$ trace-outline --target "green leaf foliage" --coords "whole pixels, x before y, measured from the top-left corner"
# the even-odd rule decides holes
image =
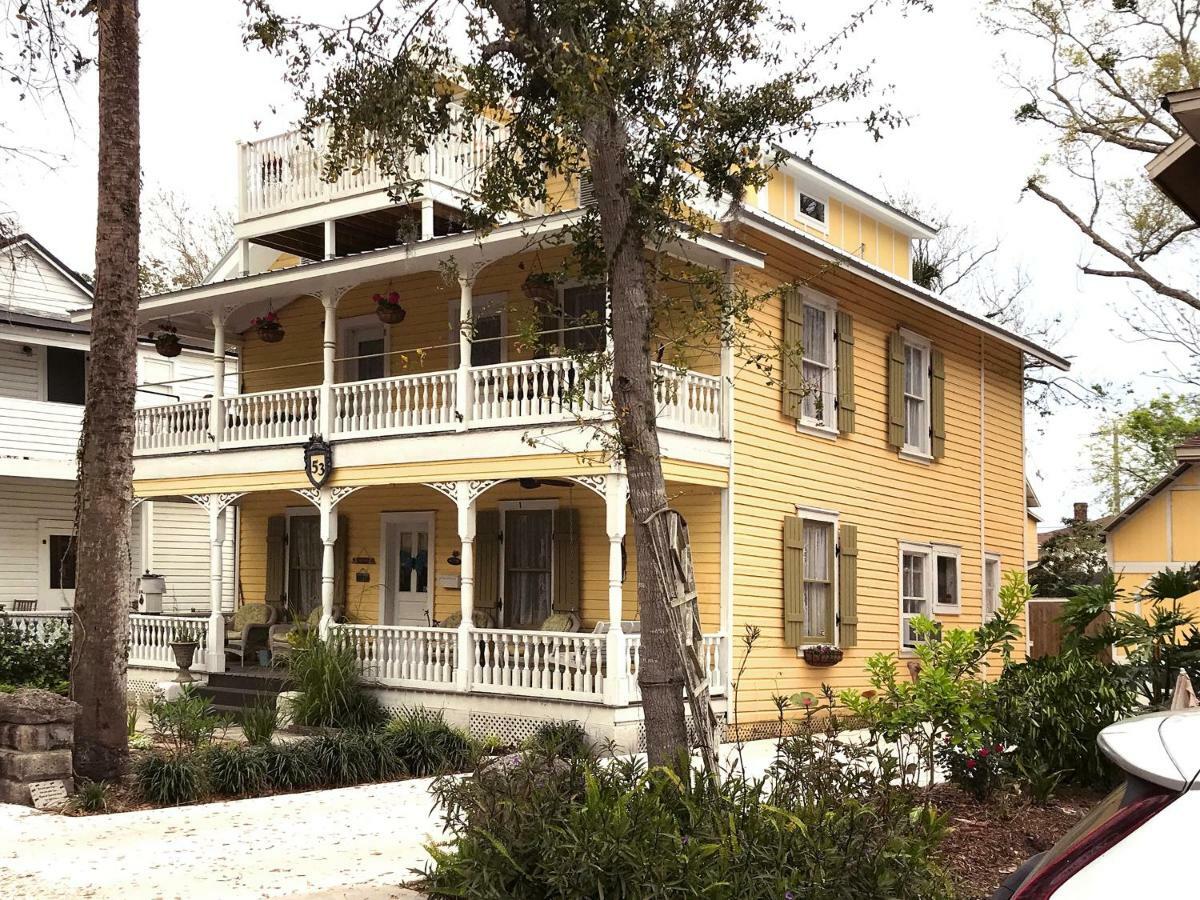
[[[43,631],[39,634],[30,633],[0,611],[0,683],[14,688],[29,687],[66,693],[69,672],[71,641],[70,630],[65,624],[57,622],[45,623]]]
[[[335,636],[327,640],[317,638],[305,649],[293,652],[289,659],[290,688],[300,693],[291,702],[292,724],[311,727],[371,729],[381,726],[387,718],[377,699],[363,683],[360,664],[352,648],[344,638]]]

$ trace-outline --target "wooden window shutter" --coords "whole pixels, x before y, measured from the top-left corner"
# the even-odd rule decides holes
[[[287,605],[286,590],[287,557],[286,548],[287,525],[285,516],[270,516],[267,521],[267,541],[266,554],[265,593],[264,602],[283,610]]]
[[[791,288],[784,293],[783,300],[784,317],[783,326],[783,339],[780,356],[781,378],[783,395],[782,402],[783,416],[797,420],[800,418],[805,389],[801,356],[803,341],[804,321],[803,300],[798,290]]]
[[[846,312],[838,311],[836,315],[837,412],[837,426],[840,433],[852,433],[855,429],[854,359],[853,352],[854,345],[853,318]]]
[[[858,551],[857,542],[857,529],[856,525],[843,524],[839,525],[839,580],[838,587],[839,609],[839,647],[852,647],[857,645],[858,633],[857,584]]]
[[[783,584],[784,639],[786,644],[797,648],[803,645],[805,630],[803,618],[804,602],[804,579],[803,519],[795,516],[784,517],[783,528],[783,557],[782,562]]]
[[[580,562],[579,553],[580,539],[578,510],[573,508],[555,510],[554,519],[553,552],[553,576],[554,584],[553,611],[558,612],[580,612]]]
[[[497,608],[500,594],[499,585],[500,551],[500,522],[498,510],[483,510],[476,513],[476,531],[474,569],[474,608],[491,611]]]
[[[930,360],[931,386],[930,398],[931,454],[935,459],[945,457],[946,433],[945,386],[945,369],[944,354],[934,347],[931,351]]]
[[[895,449],[901,449],[905,442],[905,411],[904,398],[905,376],[905,351],[903,336],[897,331],[889,334],[888,391],[888,444]]]
[[[334,579],[333,612],[335,620],[340,620],[345,618],[347,614],[347,553],[349,546],[349,516],[338,514],[337,519],[337,535],[334,548]]]

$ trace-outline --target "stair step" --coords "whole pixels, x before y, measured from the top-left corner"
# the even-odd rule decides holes
[[[276,702],[278,692],[262,691],[246,688],[216,687],[207,686],[199,689],[199,694],[207,699],[216,706],[226,706],[240,708],[246,708],[251,707],[261,702],[268,702],[273,706]]]
[[[277,694],[286,688],[286,679],[281,676],[228,673],[211,673],[208,678],[208,688],[250,690],[265,693]]]

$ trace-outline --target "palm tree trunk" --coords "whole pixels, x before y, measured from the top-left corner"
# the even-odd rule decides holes
[[[115,777],[124,770],[128,755],[125,715],[126,693],[126,656],[131,589],[130,529],[132,502],[133,415],[136,380],[136,348],[140,214],[139,50],[137,0],[105,0],[97,5],[99,44],[99,153],[94,305],[84,424],[79,453],[79,478],[77,490],[77,580],[71,666],[71,694],[82,710],[76,726],[75,767],[78,774],[95,780]]]

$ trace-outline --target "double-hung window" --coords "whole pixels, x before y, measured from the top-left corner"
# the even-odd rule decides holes
[[[835,521],[805,518],[803,526],[803,595],[805,640],[814,643],[828,642],[832,639],[833,627],[835,584]]]
[[[995,615],[999,606],[999,597],[1001,577],[1001,556],[989,553],[985,556],[984,571],[983,621],[988,623]]]
[[[930,401],[931,392],[930,347],[928,342],[920,338],[904,334],[904,451],[927,457],[931,454],[931,434]]]
[[[900,599],[901,645],[905,648],[912,648],[919,642],[911,621],[917,616],[931,617],[935,613],[958,613],[961,608],[961,552],[957,546],[902,543],[900,549]]]
[[[835,406],[837,393],[836,358],[834,335],[835,308],[832,303],[821,298],[805,296],[803,311],[804,315],[801,362],[805,392],[801,402],[800,424],[835,432],[837,427]]]

